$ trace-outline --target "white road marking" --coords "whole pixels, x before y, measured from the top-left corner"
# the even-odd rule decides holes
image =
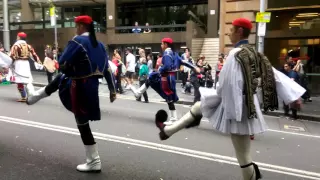
[[[95,139],[97,139],[114,142],[147,148],[181,155],[222,163],[227,164],[239,166],[238,165],[236,158],[210,153],[204,152],[188,149],[166,145],[128,138],[100,133],[94,132]],[[57,132],[61,132],[74,135],[80,135],[77,129],[60,126],[43,123],[14,118],[2,116],[0,116],[0,121],[8,123],[17,124],[25,126],[33,127],[41,129],[49,130]],[[316,180],[320,180],[320,173],[313,172],[296,169],[280,166],[270,164],[262,163],[257,163],[260,167],[261,170],[294,176],[297,177],[312,179]]]

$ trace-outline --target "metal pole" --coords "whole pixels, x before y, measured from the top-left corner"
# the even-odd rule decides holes
[[[263,53],[264,53],[264,36],[259,36],[258,39],[258,52]],[[260,12],[265,12],[265,0],[260,0]],[[259,23],[259,27],[258,28],[262,27],[261,26],[261,24],[266,24],[264,23]]]
[[[56,22],[55,23],[54,29],[55,43],[55,47],[57,54],[58,52],[58,45],[57,32],[57,22]],[[55,22],[56,20],[56,18],[55,16]]]
[[[6,51],[10,51],[10,34],[9,27],[8,10],[8,0],[3,0],[3,44]]]

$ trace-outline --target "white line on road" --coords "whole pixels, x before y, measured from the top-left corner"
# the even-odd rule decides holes
[[[150,142],[128,138],[100,133],[94,133],[96,139],[126,144],[152,149],[160,151],[168,152],[181,155],[197,158],[211,161],[238,166],[236,158],[210,153],[204,152],[188,149]],[[80,135],[77,129],[60,126],[42,123],[20,119],[2,116],[0,116],[0,121],[15,124],[53,131],[67,133],[65,134]],[[320,180],[320,173],[313,172],[296,169],[280,166],[270,164],[262,163],[257,163],[261,168],[261,170],[294,176],[304,178],[312,179],[316,180]]]

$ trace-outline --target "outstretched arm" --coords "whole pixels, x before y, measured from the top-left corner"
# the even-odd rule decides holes
[[[105,54],[106,68],[105,66],[103,74],[107,82],[108,87],[110,94],[110,101],[113,102],[116,98],[116,93],[115,78],[111,70],[111,66],[110,68],[109,63],[107,52],[105,52],[106,56]]]
[[[191,63],[187,60],[181,60],[181,65],[182,65],[186,66],[191,69],[197,73],[200,73],[200,68],[199,68]]]

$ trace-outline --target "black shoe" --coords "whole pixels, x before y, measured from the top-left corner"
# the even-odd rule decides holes
[[[291,119],[296,120],[298,119],[297,110],[294,110],[293,108],[292,113]]]
[[[163,123],[168,119],[168,115],[166,111],[164,110],[159,110],[156,114],[155,119],[155,123],[156,125],[160,131],[159,136],[160,140],[165,140],[169,138],[171,136],[166,135],[164,131],[164,127],[167,126]]]
[[[246,168],[252,166],[254,167],[254,171],[256,176],[256,179],[255,180],[263,179],[262,178],[262,176],[258,167],[258,165],[256,165],[256,164],[252,162],[253,163],[250,163],[246,165],[240,166],[242,168]],[[252,177],[254,175],[253,173]]]

